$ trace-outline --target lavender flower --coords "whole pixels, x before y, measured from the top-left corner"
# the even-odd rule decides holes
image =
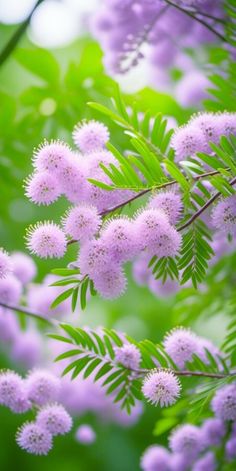
[[[151,208],[152,209],[147,209],[139,212],[135,221],[135,230],[138,235],[140,249],[145,249],[150,247],[152,245],[153,247],[157,240],[163,233],[167,233],[171,228],[166,215],[163,211]]]
[[[92,277],[94,283],[94,287],[103,298],[108,299],[114,299],[121,296],[125,292],[127,284],[126,278],[122,269],[119,265],[117,266],[110,266],[110,268],[103,272],[98,273]]]
[[[22,292],[22,286],[18,279],[14,276],[13,275],[9,275],[4,278],[0,279],[0,298],[2,303],[9,304],[17,305],[19,303]]]
[[[95,235],[99,228],[101,224],[101,218],[98,213],[96,207],[83,204],[73,207],[68,211],[63,220],[63,224],[65,232],[69,235],[76,240],[83,242],[91,238]]]
[[[41,406],[49,402],[57,401],[60,389],[60,382],[58,378],[46,370],[33,370],[27,378],[26,382],[26,386],[28,394],[29,399],[33,402],[40,406]]]
[[[52,173],[46,172],[42,172],[40,173],[36,173],[31,176],[26,180],[25,189],[26,189],[25,193],[28,198],[34,203],[40,205],[50,205],[58,199],[61,194],[60,186],[56,177]]]
[[[23,413],[31,408],[31,404],[27,397],[26,393],[25,384],[22,378],[16,373],[9,370],[0,372],[0,404],[4,405],[10,408],[13,412],[18,413]]]
[[[189,330],[182,328],[176,328],[171,331],[165,338],[163,344],[165,349],[167,353],[172,359],[179,368],[184,368],[186,362],[191,361],[192,355],[198,353],[199,348],[198,343],[198,337],[194,333]]]
[[[22,252],[13,252],[11,255],[11,259],[13,271],[14,276],[24,285],[25,285],[33,280],[37,273],[37,268],[35,263],[31,257],[27,255]]]
[[[59,226],[52,222],[37,223],[35,226],[30,226],[27,231],[26,240],[27,246],[31,252],[37,255],[42,258],[59,258],[63,257],[66,251],[66,238],[64,233]]]
[[[18,431],[16,436],[16,440],[18,444],[21,448],[29,453],[37,455],[47,455],[50,450],[51,450],[52,446],[52,436],[47,430],[32,422],[24,424]]]
[[[236,456],[236,437],[234,436],[232,436],[227,442],[225,447],[226,451],[226,456],[229,461],[234,460],[235,460]]]
[[[215,418],[206,419],[201,428],[206,446],[218,446],[221,444],[222,440],[226,433],[226,429],[224,423],[221,419]]]
[[[170,224],[175,225],[178,221],[180,217],[181,213],[183,209],[183,205],[180,194],[176,193],[172,191],[168,191],[164,192],[160,192],[151,197],[149,203],[149,207],[152,208],[164,211],[168,218]]]
[[[177,427],[172,433],[170,437],[170,447],[172,452],[184,454],[186,458],[192,459],[196,459],[198,455],[204,447],[204,440],[202,436],[201,431],[198,427],[189,424],[185,424],[185,425]]]
[[[158,371],[153,369],[144,379],[142,387],[142,391],[146,399],[154,405],[160,404],[161,407],[167,406],[175,403],[180,394],[181,385],[177,377],[171,372],[163,370]]]
[[[216,471],[217,467],[217,464],[215,458],[214,453],[209,451],[196,461],[193,466],[192,471]]]
[[[214,227],[221,232],[228,234],[236,235],[236,194],[220,201],[215,207],[212,212],[212,219]]]
[[[80,148],[81,152],[86,154],[103,148],[109,139],[109,132],[107,128],[104,124],[94,120],[91,121],[79,123],[75,126],[73,133],[73,137],[75,144]]]
[[[137,252],[138,246],[136,239],[136,235],[134,229],[134,224],[127,218],[123,217],[119,217],[109,221],[105,226],[102,232],[101,238],[106,245],[109,252],[112,256],[116,262],[124,262],[132,259]]]
[[[170,465],[171,459],[170,453],[163,447],[161,446],[153,445],[149,447],[145,450],[145,451],[141,458],[140,466],[143,471],[156,471],[154,470],[163,471],[170,471],[171,469]]]
[[[139,350],[135,345],[131,344],[125,344],[121,347],[117,347],[115,350],[115,361],[121,364],[127,368],[134,369],[132,370],[138,369],[141,359],[141,355]]]
[[[93,443],[96,439],[96,435],[93,429],[90,425],[84,424],[82,424],[82,425],[78,427],[75,437],[78,442],[82,444],[89,445]]]
[[[86,242],[81,246],[79,255],[78,260],[78,265],[82,274],[87,274],[93,279],[95,275],[99,275],[103,271],[111,269],[111,258],[106,245],[103,240],[99,239],[100,240],[93,239],[93,240]]]
[[[5,278],[12,270],[11,260],[8,253],[4,250],[5,249],[0,248],[0,279]]]
[[[236,421],[236,384],[233,383],[225,386],[217,391],[211,403],[212,409],[215,414],[217,418],[224,420],[231,420]]]
[[[44,143],[39,146],[39,148],[34,151],[33,163],[37,170],[41,172],[43,171],[47,171],[51,173],[57,173],[63,166],[66,161],[66,159],[70,157],[71,151],[67,144],[61,141],[51,141],[50,143],[45,140]]]
[[[178,162],[185,159],[189,157],[194,157],[197,152],[202,152],[206,151],[206,142],[204,134],[201,129],[195,126],[191,125],[187,125],[176,129],[175,133],[172,138],[171,144],[175,152],[176,161]]]
[[[49,432],[52,436],[59,435],[63,435],[67,433],[71,430],[72,426],[72,421],[71,417],[62,405],[58,404],[51,404],[45,406],[38,411],[36,419],[36,423],[41,427]]]

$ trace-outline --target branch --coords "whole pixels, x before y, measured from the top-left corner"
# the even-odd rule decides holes
[[[229,42],[227,39],[227,38],[217,31],[210,25],[205,21],[204,20],[197,17],[194,14],[169,0],[165,0],[165,2],[169,5],[174,7],[175,8],[188,16],[198,22],[204,26],[214,34],[220,39],[224,42],[228,43]]]
[[[105,216],[115,211],[116,210],[120,209],[136,200],[137,199],[149,193],[154,190],[158,190],[170,186],[174,185],[178,183],[176,180],[172,180],[159,185],[154,186],[156,187],[147,188],[133,196],[127,200],[117,205],[112,207],[105,210],[100,213],[100,216]],[[193,178],[194,181],[197,181],[207,177],[216,175],[220,173],[220,172],[216,170],[210,172],[204,173]],[[67,241],[67,246],[71,245],[78,242],[78,241],[74,239]],[[200,213],[200,214],[206,209],[206,205],[201,208]],[[182,226],[177,230],[181,230],[186,228]],[[186,227],[190,224],[187,222]],[[217,197],[221,194],[219,192],[219,195],[217,193]],[[231,181],[230,185],[234,184]],[[214,198],[215,200],[215,195]]]
[[[224,378],[236,376],[236,372],[226,374],[216,373],[210,373],[199,371],[181,370],[183,371],[176,370],[170,369],[172,368],[167,368],[167,370],[178,376],[183,376],[190,377],[188,376],[201,377],[217,379],[222,379]],[[140,375],[140,376],[144,376],[152,371],[153,371],[153,367],[152,369],[130,369],[131,371]],[[161,370],[163,370],[163,368],[158,369],[157,367],[156,371]]]
[[[49,325],[53,326],[57,325],[56,324],[54,320],[45,319],[47,318],[41,316],[40,314],[31,312],[27,307],[22,306],[18,306],[12,305],[2,302],[0,302],[0,306],[4,308],[25,314],[30,317],[35,318]]]
[[[196,213],[194,213],[188,221],[177,229],[178,231],[182,231],[183,230],[194,222],[210,205],[217,199],[221,196],[221,192],[220,191],[216,193],[206,202],[206,204],[199,209]],[[232,186],[236,183],[236,177],[228,183]]]
[[[7,44],[6,45],[2,50],[0,54],[0,67],[5,62],[14,50],[18,44],[20,40],[27,28],[30,22],[31,18],[33,14],[37,8],[44,0],[38,0],[37,2],[28,16],[24,22],[20,24],[18,28],[14,33]]]

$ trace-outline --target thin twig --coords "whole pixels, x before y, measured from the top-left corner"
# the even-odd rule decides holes
[[[122,208],[128,204],[132,203],[132,202],[141,197],[153,191],[168,187],[174,185],[178,183],[176,180],[171,180],[171,181],[163,183],[164,184],[153,186],[155,187],[148,188],[138,193],[127,200],[119,204],[101,212],[99,216],[105,216],[117,210]],[[202,179],[207,177],[216,175],[220,173],[220,172],[216,170],[210,172],[204,173],[193,178],[194,181],[198,181]],[[78,240],[72,239],[67,242],[67,246],[71,245],[78,242]],[[206,209],[204,205],[201,209],[201,213],[202,212]],[[183,230],[185,226],[181,226],[178,230]],[[186,227],[190,224],[188,222],[187,220]],[[234,184],[231,181],[230,185]],[[214,195],[214,199],[213,202],[215,200],[215,196]]]
[[[37,2],[24,22],[20,24],[20,25],[14,33],[8,42],[3,49],[0,54],[0,66],[4,65],[3,64],[8,58],[14,50],[18,44],[20,40],[27,28],[30,22],[31,18],[33,14],[37,8],[44,0],[38,0]]]
[[[176,230],[180,232],[190,225],[207,209],[214,201],[220,197],[222,193],[220,191],[216,193],[205,203],[205,205],[200,208],[196,213],[194,213],[186,223],[182,225]],[[236,177],[228,183],[232,186],[236,183]]]
[[[25,314],[31,317],[39,320],[44,322],[45,323],[55,326],[56,325],[55,321],[47,319],[44,317],[43,317],[38,313],[31,312],[27,307],[22,306],[18,306],[9,304],[2,302],[0,302],[0,306],[4,308]]]
[[[202,19],[197,17],[192,13],[188,10],[186,10],[179,5],[176,4],[169,0],[165,0],[165,2],[169,5],[174,7],[175,8],[188,16],[201,24],[209,30],[214,34],[220,39],[224,42],[228,43],[229,42],[227,39],[227,38],[217,31],[210,25],[205,21]]]
[[[199,371],[181,370],[183,371],[176,370],[169,368],[164,368],[167,370],[171,372],[177,376],[184,376],[188,377],[189,376],[201,377],[219,379],[224,379],[224,378],[236,376],[236,372],[228,373],[227,374],[221,373],[211,373]],[[140,376],[144,376],[151,372],[155,370],[155,369],[151,368],[153,369],[131,369],[131,371],[140,375]],[[163,368],[156,368],[156,371],[163,370]]]

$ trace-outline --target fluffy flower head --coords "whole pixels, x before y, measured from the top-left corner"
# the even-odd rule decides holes
[[[26,180],[25,191],[26,196],[34,203],[40,205],[49,205],[58,199],[61,193],[59,183],[56,177],[50,172],[45,171],[39,173],[37,172],[30,177]]]
[[[203,152],[206,148],[206,144],[205,137],[203,133],[199,128],[195,126],[188,125],[183,127],[178,128],[172,138],[171,145],[175,151],[176,161],[178,162],[185,159],[189,157],[193,157],[197,152]]]
[[[121,296],[125,292],[126,288],[127,281],[122,269],[119,265],[117,266],[112,266],[105,271],[100,272],[93,277],[94,285],[95,288],[102,297],[106,299],[114,299]]]
[[[34,151],[34,165],[38,171],[48,171],[54,173],[54,172],[58,173],[58,172],[63,166],[67,159],[70,155],[71,151],[67,144],[61,141],[55,141],[47,142],[45,139],[44,143],[39,146],[39,148]]]
[[[49,372],[45,370],[33,370],[27,378],[26,382],[26,386],[28,394],[29,399],[36,404],[41,406],[49,402],[53,402],[57,400],[60,389],[60,382],[58,378]]]
[[[24,285],[32,281],[34,277],[35,277],[37,272],[37,268],[35,263],[31,257],[26,254],[22,252],[13,252],[11,256],[11,260],[13,269],[13,273],[16,278]]]
[[[86,241],[95,235],[99,228],[101,224],[101,218],[98,213],[96,207],[83,204],[76,206],[71,208],[66,215],[63,220],[63,224],[65,232],[73,238],[82,242]]]
[[[189,330],[182,328],[176,328],[171,331],[164,339],[164,347],[167,353],[172,359],[179,368],[184,368],[186,362],[191,361],[193,354],[198,352],[198,337],[194,333]]]
[[[138,369],[141,359],[141,355],[139,350],[135,345],[131,344],[125,344],[121,347],[117,347],[115,350],[115,361],[122,364],[124,366],[128,368],[134,369]]]
[[[119,217],[109,221],[102,232],[102,239],[106,245],[108,249],[115,261],[120,262],[128,261],[133,258],[137,251],[138,246],[134,229],[135,226],[133,222],[127,218],[123,217]]]
[[[51,404],[45,406],[41,409],[39,411],[37,415],[36,423],[44,429],[45,429],[54,436],[57,435],[63,435],[67,433],[71,430],[72,425],[72,421],[71,417],[62,405],[58,404]]]
[[[177,427],[172,433],[170,437],[170,446],[171,450],[175,453],[181,453],[188,457],[192,459],[196,458],[201,450],[202,450],[204,446],[204,442],[202,438],[201,430],[197,427],[189,424],[185,424],[185,425]]]
[[[224,199],[217,204],[213,210],[212,215],[213,226],[221,232],[228,234],[235,235],[236,233],[236,195],[234,195]]]
[[[153,445],[149,447],[145,450],[145,451],[141,458],[141,463],[140,463],[142,471],[170,471],[170,458],[171,458],[170,454],[164,447],[160,446]]]
[[[22,293],[22,286],[18,279],[14,276],[13,275],[9,275],[4,278],[0,279],[0,298],[3,303],[10,304],[18,304]]]
[[[93,120],[87,122],[85,121],[76,125],[73,132],[73,138],[75,143],[79,148],[81,152],[86,154],[103,148],[109,139],[109,132],[107,128],[103,123]]]
[[[170,191],[160,192],[153,196],[151,198],[149,202],[149,207],[152,208],[162,210],[167,216],[170,224],[175,225],[178,221],[180,217],[183,207],[183,205],[180,194]]]
[[[93,443],[95,441],[96,437],[96,435],[93,429],[90,425],[84,424],[82,424],[82,425],[78,427],[75,437],[78,442],[84,444],[88,445]]]
[[[50,450],[51,450],[52,446],[52,437],[50,433],[45,429],[35,423],[31,422],[30,423],[26,423],[19,429],[17,433],[16,440],[18,444],[21,448],[29,453],[37,455],[47,455]]]
[[[180,394],[181,387],[178,378],[171,372],[163,370],[158,371],[154,370],[144,378],[142,387],[142,391],[146,399],[154,405],[160,404],[161,407],[170,405],[175,403]]]
[[[38,223],[28,229],[26,238],[27,246],[31,252],[37,255],[42,258],[59,258],[63,257],[66,251],[66,238],[64,233],[60,227],[52,222]]]
[[[88,274],[92,279],[103,271],[107,270],[110,266],[111,258],[105,243],[100,239],[96,240],[95,238],[90,241],[86,242],[81,246],[78,260],[78,264],[80,268],[81,274]]]
[[[216,416],[217,417],[223,420],[231,420],[236,421],[236,384],[229,384],[218,390],[215,395],[212,401],[211,406],[212,404],[212,409]]]

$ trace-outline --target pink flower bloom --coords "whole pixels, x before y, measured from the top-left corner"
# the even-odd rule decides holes
[[[73,138],[75,143],[79,148],[82,153],[89,153],[103,148],[109,139],[109,132],[107,128],[104,124],[94,120],[91,121],[79,123],[75,126],[73,133]]]
[[[5,249],[0,248],[0,279],[4,278],[12,271],[12,267],[11,260],[8,253],[4,250]]]
[[[18,431],[16,436],[16,440],[18,444],[21,448],[29,453],[37,455],[47,455],[50,450],[51,450],[52,446],[52,436],[47,430],[32,422],[28,422],[23,425]]]
[[[43,171],[47,171],[54,174],[59,172],[64,165],[67,159],[71,155],[71,151],[68,145],[61,141],[54,141],[48,142],[45,140],[34,152],[33,163],[37,170],[41,172]]]
[[[82,444],[88,445],[93,443],[96,439],[96,435],[93,429],[90,425],[84,424],[82,424],[82,425],[78,427],[75,437],[78,442]]]
[[[66,238],[64,233],[60,227],[52,222],[51,222],[38,223],[34,226],[29,227],[26,238],[27,246],[31,252],[37,255],[42,258],[59,258],[63,257],[66,251]]]
[[[142,391],[146,399],[150,402],[155,406],[159,404],[162,407],[174,404],[179,396],[181,387],[180,383],[178,379],[172,372],[163,370],[153,370],[145,377],[143,382]]]
[[[101,218],[98,213],[96,207],[87,205],[86,204],[82,204],[71,208],[66,214],[63,220],[63,224],[65,232],[74,239],[82,242],[87,240],[93,237],[97,232],[101,224]]]
[[[101,296],[106,299],[114,299],[120,296],[125,292],[127,283],[126,278],[122,269],[120,266],[112,266],[105,271],[102,271],[93,276],[94,286],[95,288]]]
[[[171,191],[159,192],[153,195],[150,200],[148,207],[164,211],[169,220],[170,224],[175,225],[178,221],[180,217],[181,213],[183,209],[183,205],[180,194]]]
[[[31,257],[26,254],[22,252],[13,252],[11,255],[11,260],[13,269],[13,273],[16,278],[24,285],[32,281],[36,275],[37,273],[37,268],[35,263]]]
[[[26,380],[26,386],[28,394],[29,399],[36,404],[41,406],[49,402],[53,402],[57,401],[60,390],[60,380],[55,376],[46,370],[33,370],[29,375]]]
[[[44,429],[46,430],[54,436],[57,435],[63,435],[67,433],[71,430],[72,426],[72,421],[71,417],[62,405],[58,404],[51,404],[45,406],[38,411],[36,419],[36,423]]]
[[[55,176],[51,172],[44,172],[36,173],[34,174],[26,180],[26,190],[25,195],[34,203],[40,205],[49,205],[57,200],[61,194],[60,184]]]

